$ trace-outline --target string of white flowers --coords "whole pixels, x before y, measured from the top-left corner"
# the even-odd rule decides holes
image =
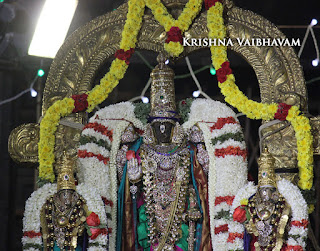
[[[196,99],[190,107],[189,120],[182,125],[186,129],[190,128],[197,123],[203,134],[206,148],[209,158],[208,188],[210,221],[210,227],[213,249],[216,250],[225,250],[228,236],[228,233],[223,232],[215,235],[215,227],[227,224],[232,224],[231,220],[222,217],[221,219],[214,219],[221,211],[230,211],[230,206],[225,202],[215,205],[216,196],[232,196],[236,194],[238,188],[242,187],[246,181],[247,167],[247,163],[242,156],[227,156],[219,158],[215,156],[215,149],[225,148],[229,146],[238,147],[245,150],[245,143],[236,141],[232,139],[227,140],[223,143],[219,142],[217,144],[213,145],[211,141],[215,138],[223,135],[227,133],[234,133],[241,132],[241,128],[234,112],[226,105],[218,101],[202,99]],[[234,117],[236,124],[226,124],[220,129],[209,129],[221,118],[226,118],[229,117]],[[231,179],[233,184],[232,186],[229,186]],[[220,171],[218,167],[224,167]]]
[[[42,207],[46,201],[47,198],[52,195],[57,191],[57,186],[56,184],[48,183],[43,186],[37,190],[33,192],[26,202],[25,209],[25,211],[23,221],[23,232],[30,231],[34,231],[38,233],[40,232],[40,214]]]
[[[142,130],[146,127],[145,126],[140,120],[136,118],[134,111],[135,110],[135,106],[130,102],[121,102],[104,108],[97,111],[95,115],[90,119],[90,122],[97,122],[106,126],[114,128],[117,126],[119,121],[124,120],[133,124],[133,126]]]
[[[277,182],[278,189],[285,199],[291,208],[291,212],[292,216],[291,221],[299,221],[308,220],[308,207],[306,202],[298,187],[292,184],[289,180],[282,179]],[[308,231],[308,227],[298,226],[291,226],[288,235],[287,245],[294,246],[301,246],[305,251],[306,245],[305,241],[307,236]],[[295,239],[291,236],[300,236]]]
[[[110,156],[110,152],[105,148],[94,143],[87,143],[83,145],[80,145],[78,149],[79,150],[85,150],[90,149],[90,152],[96,154],[101,154],[103,157],[108,158]]]
[[[86,204],[88,208],[88,210],[93,212],[97,214],[99,217],[101,224],[106,224],[107,222],[104,206],[104,204],[100,196],[99,197],[99,192],[93,187],[89,186],[86,184],[80,184],[76,187],[76,191],[86,200]]]
[[[42,208],[46,201],[48,197],[52,196],[57,190],[57,185],[52,183],[48,183],[43,186],[37,190],[33,192],[26,202],[25,206],[25,210],[23,220],[23,232],[32,231],[36,233],[40,233],[41,225],[40,217]],[[43,245],[42,238],[41,236],[34,237],[22,236],[22,242],[23,246],[28,244],[35,245]],[[41,250],[34,247],[31,247],[23,250],[33,251],[37,250],[35,251]]]
[[[109,168],[110,164],[109,163],[105,164],[101,161],[99,160],[95,157],[92,157],[88,158],[83,158],[79,159],[79,164],[80,162],[78,175],[79,179],[79,183],[84,183],[88,185],[89,186],[96,188],[99,193],[99,195],[107,198],[107,200],[110,196],[110,191],[111,183],[109,177]],[[90,148],[88,148],[88,151],[90,151]]]
[[[134,111],[135,107],[131,102],[123,102],[113,105],[112,105],[98,111],[90,120],[91,123],[98,123],[108,127],[108,129],[113,131],[113,140],[111,145],[110,156],[110,160],[108,164],[108,179],[110,183],[110,197],[113,203],[113,206],[111,210],[111,217],[110,228],[112,228],[112,233],[109,240],[109,246],[110,250],[115,250],[116,235],[117,227],[117,178],[116,157],[120,146],[121,136],[123,132],[131,122],[135,127],[143,130],[145,126],[143,124],[140,120],[135,117]]]
[[[226,124],[220,129],[216,129],[212,130],[212,132],[211,133],[213,138],[215,138],[223,135],[227,133],[235,133],[239,132],[239,127],[241,126],[237,123],[238,124]],[[238,120],[234,117],[236,121]],[[234,116],[230,116],[228,117],[232,117]]]
[[[26,244],[41,245],[42,245],[42,237],[40,236],[33,237],[23,236],[22,239],[22,245],[25,246]]]
[[[190,128],[194,125],[199,122],[210,122],[214,123],[215,122],[221,117],[236,117],[236,114],[228,106],[221,102],[212,100],[204,99],[199,98],[199,99],[194,100],[191,105],[190,110],[188,121],[186,121],[182,126],[186,129]],[[212,136],[216,137],[216,135],[212,135]]]
[[[92,247],[88,247],[87,251],[104,251],[107,249],[105,247],[97,246],[90,246]]]
[[[242,201],[246,200],[256,193],[257,189],[257,188],[252,181],[246,184],[246,185],[239,189],[239,190],[236,194],[230,209],[230,216],[232,217],[233,214],[235,209],[240,206]],[[239,238],[236,238],[233,243],[231,242],[227,242],[227,250],[244,250],[244,247],[243,240]],[[244,234],[244,225],[238,222],[234,221],[233,222],[229,224],[229,232],[231,233],[235,233]]]
[[[30,247],[31,248],[23,249],[25,251],[37,251],[41,250],[41,249]]]
[[[82,131],[82,135],[86,136],[90,136],[96,138],[98,140],[102,140],[108,144],[109,145],[111,145],[112,142],[110,140],[108,136],[104,135],[99,132],[97,132],[92,128],[86,128]]]
[[[87,184],[79,184],[76,188],[77,192],[86,200],[86,204],[88,208],[88,210],[93,212],[97,214],[98,215],[100,220],[100,224],[107,225],[108,227],[107,219],[104,206],[104,202],[102,201],[101,197],[95,187],[93,187]],[[100,234],[97,238],[93,240],[89,237],[88,244],[89,248],[93,251],[97,251],[100,249],[96,249],[100,246],[94,246],[90,247],[90,244],[94,243],[97,244],[106,246],[108,243],[108,237],[109,236]]]
[[[257,185],[256,187],[253,182],[248,182],[246,185],[239,189],[239,190],[235,196],[234,200],[233,201],[232,205],[230,209],[231,209],[231,213],[233,214],[234,210],[241,205],[241,201],[242,201],[249,198],[256,193],[257,189]]]

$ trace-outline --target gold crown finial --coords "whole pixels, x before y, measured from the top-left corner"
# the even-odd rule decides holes
[[[176,111],[175,95],[174,78],[174,72],[166,63],[167,57],[161,52],[157,58],[158,64],[153,70],[150,75],[152,80],[151,87],[151,109],[149,117],[149,120],[154,121],[164,121],[162,120],[178,121],[179,117]]]
[[[75,190],[75,186],[74,171],[73,173],[75,163],[74,159],[65,152],[67,151],[63,151],[63,153],[61,159],[58,163],[57,170],[58,175],[57,176],[57,185],[58,191],[64,189],[70,189]]]
[[[163,68],[167,65],[165,63],[167,59],[166,58],[163,52],[160,52],[158,56],[157,55],[157,59],[158,65],[156,66],[160,69],[165,69]]]
[[[258,187],[267,186],[277,187],[276,182],[276,177],[274,169],[274,166],[275,160],[269,152],[267,148],[264,148],[263,153],[262,151],[261,155],[258,160],[259,169],[258,178]]]

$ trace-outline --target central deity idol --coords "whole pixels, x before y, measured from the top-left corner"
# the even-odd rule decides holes
[[[204,147],[203,136],[200,130],[195,125],[188,139],[180,123],[180,117],[176,110],[174,82],[173,83],[174,73],[165,63],[165,58],[160,54],[158,58],[159,64],[151,74],[152,79],[151,94],[151,109],[148,120],[149,122],[143,136],[143,143],[135,143],[129,151],[129,144],[124,144],[118,153],[118,166],[119,174],[122,178],[123,168],[126,162],[131,196],[137,214],[134,224],[137,230],[135,234],[136,247],[141,247],[145,250],[194,250],[194,245],[210,248],[210,238],[208,213],[205,205],[207,200],[207,189],[201,189],[201,195],[197,187],[197,183],[207,183],[207,175],[209,157]],[[128,127],[122,137],[123,142],[135,140],[134,129]],[[197,224],[208,230],[203,233],[199,232],[200,239],[195,240],[196,228]],[[131,243],[123,243],[128,247]]]

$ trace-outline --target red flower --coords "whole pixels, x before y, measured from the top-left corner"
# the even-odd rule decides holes
[[[167,43],[172,42],[180,42],[178,43],[182,44],[183,39],[180,28],[178,27],[171,27],[169,31],[167,33],[167,38],[165,42]]]
[[[284,103],[279,103],[278,105],[278,109],[274,116],[274,118],[282,121],[286,120],[286,118],[288,114],[288,112],[291,107],[291,105],[288,105]]]
[[[216,226],[214,231],[216,235],[220,233],[228,232],[228,224],[223,224],[225,225],[221,225],[217,227]]]
[[[235,222],[236,221],[242,223],[246,221],[247,219],[246,215],[246,211],[244,207],[242,206],[240,206],[236,208],[233,214],[233,218]]]
[[[103,228],[90,228],[90,230],[92,234],[92,235],[89,237],[93,240],[97,238],[100,234],[104,235],[108,234],[108,233],[107,229]]]
[[[232,71],[230,67],[230,63],[226,61],[227,62],[224,62],[221,66],[221,68],[216,71],[217,78],[220,83],[222,83],[226,81],[227,77],[227,75],[231,74],[232,72]]]
[[[221,129],[226,124],[238,124],[238,122],[234,119],[236,118],[231,117],[227,117],[225,118],[218,118],[217,122],[213,124],[210,128],[210,130],[211,132],[216,129]]]
[[[101,196],[103,197],[101,197],[105,205],[110,205],[110,207],[113,207],[113,202],[112,201],[107,199],[108,198]]]
[[[302,221],[293,221],[291,222],[291,226],[294,226],[307,228],[307,227],[309,223],[309,221],[304,219],[300,220]]]
[[[135,158],[135,151],[131,150],[129,150],[128,152],[127,150],[126,156],[127,160],[129,160],[133,158]]]
[[[297,245],[298,246],[286,246],[285,250],[290,251],[303,251],[303,248],[302,247]]]
[[[244,160],[246,159],[247,155],[247,151],[246,149],[242,149],[239,147],[228,146],[227,148],[215,149],[215,156],[219,157],[223,157],[223,158],[228,155],[233,155],[242,156]]]
[[[235,196],[220,196],[216,197],[215,201],[215,205],[222,204],[220,203],[225,202],[229,205],[232,205],[232,203],[234,199]]]
[[[88,102],[87,99],[88,95],[85,93],[78,95],[72,95],[72,100],[73,98],[75,102],[74,103],[74,107],[75,107],[72,112],[74,113],[76,112],[80,112],[86,110],[88,106]]]
[[[41,233],[39,232],[31,231],[27,231],[23,233],[23,236],[28,236],[26,237],[32,238],[41,236]]]
[[[115,54],[115,57],[121,60],[125,60],[126,64],[128,65],[130,63],[129,60],[133,54],[134,53],[134,49],[132,48],[128,49],[130,50],[125,51],[122,49],[117,50]]]
[[[216,4],[216,2],[221,2],[221,0],[205,0],[205,9],[208,10],[208,9]]]
[[[243,234],[239,233],[229,233],[229,235],[227,241],[228,242],[230,243],[234,243],[235,239],[238,238],[242,239],[244,238],[244,234],[242,233]]]
[[[96,213],[92,212],[86,219],[86,221],[89,227],[90,226],[98,226],[100,225],[100,221],[99,217]]]

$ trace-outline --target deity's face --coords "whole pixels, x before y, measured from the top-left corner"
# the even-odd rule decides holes
[[[72,207],[73,198],[74,194],[74,190],[64,189],[62,190],[60,190],[58,194],[59,198],[59,199],[62,203],[60,204],[63,205],[64,208],[60,208],[62,209],[61,211],[67,210],[68,209]]]
[[[275,187],[267,186],[265,187],[260,187],[259,190],[260,199],[264,202],[272,202],[272,203],[276,202],[279,198],[277,190]]]
[[[174,126],[174,124],[170,122],[166,122],[156,121],[151,124],[155,138],[157,139],[157,143],[159,144],[164,143],[170,143],[171,141],[172,130]]]

